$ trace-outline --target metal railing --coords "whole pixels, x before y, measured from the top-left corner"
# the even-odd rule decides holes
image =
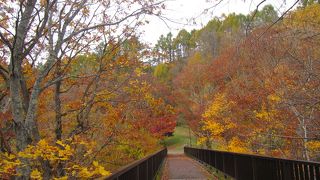
[[[154,179],[163,161],[167,154],[167,150],[165,147],[164,149],[160,150],[155,153],[148,156],[140,160],[134,162],[124,167],[113,173],[105,179],[108,180],[150,180]]]
[[[190,156],[213,167],[234,178],[238,180],[320,180],[320,163],[316,162],[313,162],[276,158],[261,156],[245,154],[220,151],[203,149],[186,147],[184,149],[185,154]]]

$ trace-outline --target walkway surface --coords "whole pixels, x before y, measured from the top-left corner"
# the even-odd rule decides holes
[[[214,179],[204,168],[201,164],[194,160],[182,154],[177,155],[169,154],[166,160],[166,161],[162,178],[162,180],[199,180]]]

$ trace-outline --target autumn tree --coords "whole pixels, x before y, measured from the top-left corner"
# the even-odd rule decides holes
[[[149,14],[149,15],[158,14],[163,2],[151,1],[67,1],[61,2],[56,0],[52,1],[42,1],[30,0],[26,1],[8,3],[5,1],[1,4],[1,8],[5,12],[1,14],[2,23],[0,36],[2,45],[6,53],[3,53],[3,63],[1,63],[1,76],[8,88],[9,95],[11,102],[11,110],[14,122],[16,151],[22,151],[27,148],[30,144],[37,143],[41,138],[38,124],[37,115],[39,107],[39,98],[41,94],[46,89],[53,85],[57,88],[55,90],[56,134],[56,139],[61,139],[61,117],[63,113],[60,106],[60,101],[61,81],[70,77],[66,75],[69,65],[73,58],[77,55],[91,50],[93,44],[98,42],[105,38],[106,43],[113,39],[115,33],[121,33],[125,36],[130,34],[130,29],[141,25],[142,15]],[[21,160],[25,165],[20,168],[18,172],[24,177],[28,176],[31,172],[28,159],[22,157]],[[83,120],[88,114],[81,114],[78,116],[79,122],[79,126],[83,126]],[[31,71],[31,79],[28,78],[26,71],[28,66]],[[98,84],[99,74],[93,74],[97,77],[92,83]],[[45,171],[46,176],[50,176],[49,170]],[[87,107],[81,112],[88,113]],[[126,22],[131,22],[131,25],[125,25]],[[44,63],[40,66],[36,66],[40,62]],[[43,162],[45,168],[47,162]]]
[[[286,16],[282,15],[284,19],[277,24],[273,22],[280,20],[274,8],[269,5],[246,16],[234,14],[227,15],[222,19],[215,18],[202,29],[196,31],[196,47],[175,77],[173,81],[176,88],[177,105],[179,112],[182,112],[197,135],[200,145],[209,148],[217,148],[223,150],[263,154],[274,156],[310,160],[318,160],[319,152],[318,91],[319,56],[318,47],[319,19],[316,15],[320,7],[316,2],[305,7],[301,7]],[[210,41],[205,42],[212,37]]]

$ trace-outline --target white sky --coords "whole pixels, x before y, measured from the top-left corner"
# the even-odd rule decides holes
[[[155,44],[161,34],[166,34],[172,32],[174,36],[183,28],[189,31],[193,29],[198,29],[205,25],[211,19],[216,16],[219,17],[223,14],[228,14],[234,12],[238,13],[247,14],[251,11],[255,11],[256,7],[262,0],[224,0],[217,6],[208,11],[212,13],[203,14],[204,9],[211,7],[215,4],[221,0],[169,0],[166,2],[167,8],[163,11],[164,16],[177,23],[172,23],[167,20],[168,27],[163,21],[156,17],[149,18],[150,23],[143,28],[144,34],[141,39],[148,43]],[[280,14],[281,14],[295,3],[296,0],[266,0],[258,9],[264,8],[263,7],[268,4],[272,4],[278,12]],[[196,23],[195,25],[187,21],[192,18],[196,18]]]

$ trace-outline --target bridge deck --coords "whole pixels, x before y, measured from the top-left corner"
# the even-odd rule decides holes
[[[162,179],[163,180],[180,180],[184,179],[193,180],[197,180],[214,179],[205,169],[201,164],[194,160],[182,154],[176,155],[171,155],[173,154],[169,155],[168,156],[166,160]]]

